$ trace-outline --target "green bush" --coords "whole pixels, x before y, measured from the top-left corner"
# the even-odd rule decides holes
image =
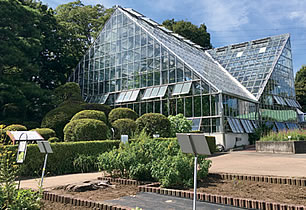
[[[35,131],[39,133],[45,140],[47,140],[52,137],[56,137],[56,135],[55,131],[49,128],[34,128],[36,129],[32,129],[32,131]]]
[[[107,139],[110,135],[110,131],[107,125],[103,122],[99,120],[91,119],[81,119],[77,120],[74,120],[70,122],[65,126],[64,131],[64,141],[77,141],[96,140],[102,140]]]
[[[80,171],[83,173],[87,172],[91,172],[96,171],[98,170],[97,163],[97,158],[96,156],[81,154],[74,159],[73,163],[75,170]]]
[[[128,135],[129,137],[133,136],[136,130],[136,122],[130,119],[118,119],[112,123],[112,125],[115,131],[115,137],[116,139],[120,139],[121,135]]]
[[[129,119],[136,120],[138,116],[136,112],[129,108],[116,108],[112,110],[109,114],[109,122],[112,123],[117,120],[119,119],[123,119],[127,118]]]
[[[98,158],[98,164],[100,169],[106,171],[114,175],[119,175],[117,174],[113,174],[119,172],[121,177],[149,181],[159,181],[165,187],[188,186],[188,187],[192,186],[193,174],[193,162],[194,160],[192,155],[187,155],[182,153],[177,142],[172,140],[166,140],[156,141],[156,139],[144,139],[139,141],[134,141],[128,144],[120,144],[120,148],[101,154]],[[200,165],[199,178],[203,178],[207,176],[211,161],[209,160],[205,160],[201,155],[198,160]]]
[[[59,103],[61,103],[69,100],[70,101],[83,101],[81,94],[81,90],[78,84],[79,83],[69,82],[65,83],[65,84],[58,87],[54,90],[54,92],[59,101]]]
[[[26,121],[22,123],[24,125],[28,128],[27,129],[31,130],[32,129],[39,128],[41,126],[40,122],[32,121]]]
[[[91,103],[84,103],[80,105],[83,111],[84,110],[95,110],[104,112],[106,115],[107,116],[108,116],[111,110],[111,107],[108,105],[103,104]]]
[[[289,141],[288,135],[289,136],[291,136],[290,140],[298,141],[302,141],[306,140],[306,130],[289,130],[287,131],[280,131],[276,133],[277,132],[271,132],[264,136],[260,138],[260,141]]]
[[[105,123],[107,123],[107,119],[105,113],[101,111],[93,110],[84,110],[82,111],[81,111],[77,113],[72,117],[71,121],[75,120],[84,119],[94,119],[102,121]]]
[[[161,138],[162,137],[169,137],[170,135],[170,126],[171,128],[170,122],[168,119],[168,118],[161,114],[157,113],[148,113],[143,115],[136,120],[137,127],[137,131],[135,132],[140,133],[143,129],[148,135],[152,136],[154,134],[159,134]]]
[[[17,124],[14,124],[10,125],[4,128],[5,133],[7,131],[27,131],[27,128],[23,125]]]
[[[115,147],[119,146],[120,141],[116,140],[105,140],[101,141],[97,141],[75,142],[71,142],[51,143],[53,153],[48,155],[47,165],[46,172],[47,175],[60,175],[72,173],[80,173],[81,169],[74,166],[73,162],[78,156],[82,154],[87,156],[89,155],[93,156],[97,156],[100,154],[111,150]],[[41,176],[41,171],[44,159],[44,154],[41,154],[36,144],[31,144],[27,146],[27,153],[26,158],[24,163],[19,166],[22,176]],[[12,146],[7,146],[11,152],[12,151],[15,155],[17,153],[18,145],[10,145]]]
[[[187,119],[183,114],[178,114],[175,116],[171,116],[173,115],[168,116],[169,121],[170,121],[171,126],[170,133],[171,131],[171,136],[174,137],[176,136],[176,133],[187,133],[191,131],[192,127],[192,121]]]
[[[52,143],[56,142],[60,142],[60,139],[57,137],[52,137],[47,140]]]
[[[53,129],[56,133],[57,134],[55,135],[61,139],[64,137],[63,130],[65,126],[75,114],[82,110],[83,109],[79,106],[81,102],[67,102],[66,104],[58,107],[52,110],[46,114],[42,121],[41,127],[44,128],[49,128]]]

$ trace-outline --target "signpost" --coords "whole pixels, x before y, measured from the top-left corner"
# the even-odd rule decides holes
[[[195,134],[181,133],[177,133],[178,142],[183,153],[193,154],[195,158],[194,159],[194,187],[193,206],[193,210],[196,210],[197,187],[197,156],[200,155],[210,155],[211,153],[209,148],[204,134]]]
[[[27,147],[27,143],[33,141],[37,142],[40,152],[46,154],[42,171],[42,175],[41,180],[40,187],[42,187],[45,171],[47,160],[48,154],[53,152],[49,142],[44,140],[44,139],[38,132],[34,131],[7,131],[7,135],[10,137],[14,144],[15,144],[17,140],[19,142],[16,162],[20,164],[24,162],[26,155]],[[20,181],[19,179],[19,184],[18,189],[20,185]]]

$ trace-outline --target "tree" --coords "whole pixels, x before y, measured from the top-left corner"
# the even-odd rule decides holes
[[[304,64],[301,69],[296,73],[295,81],[295,85],[296,97],[297,101],[299,102],[302,107],[303,112],[306,112],[306,67]]]
[[[172,31],[190,40],[206,49],[208,49],[212,48],[212,46],[210,42],[210,35],[207,31],[207,26],[206,28],[205,24],[201,24],[199,27],[195,25],[188,21],[180,20],[182,21],[176,21],[173,19],[169,20],[165,20],[162,24],[163,26]]]
[[[79,60],[84,55],[86,51],[93,42],[113,11],[113,9],[106,9],[103,5],[99,4],[94,6],[90,5],[85,5],[79,0],[67,4],[63,4],[58,6],[55,10],[55,16],[59,25],[62,27],[59,32],[61,36],[65,40],[65,44],[66,56],[70,59],[70,63],[75,64],[70,68],[74,68]]]

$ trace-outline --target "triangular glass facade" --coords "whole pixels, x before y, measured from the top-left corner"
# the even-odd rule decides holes
[[[214,49],[207,52],[215,59],[234,77],[256,97],[259,99],[262,92],[272,72],[282,50],[284,46],[289,38],[288,33],[283,35],[275,36],[243,43],[228,46]]]

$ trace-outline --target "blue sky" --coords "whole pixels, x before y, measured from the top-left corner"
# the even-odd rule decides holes
[[[152,1],[146,0],[83,0],[83,4],[101,4],[108,8],[114,5],[118,5],[131,8],[160,23],[167,19],[183,20],[187,20],[197,25],[204,23],[207,27],[208,31],[211,35],[211,42],[214,48],[227,45],[266,37],[290,32],[293,57],[293,63],[294,73],[300,69],[302,65],[306,65],[306,1],[302,0],[208,0],[156,0]],[[54,8],[60,4],[71,2],[73,0],[41,0],[45,3]]]

